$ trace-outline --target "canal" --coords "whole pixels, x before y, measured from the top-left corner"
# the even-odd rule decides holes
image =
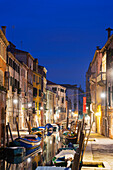
[[[3,170],[35,170],[38,166],[42,166],[51,165],[51,161],[52,159],[56,154],[58,150],[61,146],[61,143],[60,132],[54,132],[51,134],[50,132],[48,135],[44,135],[42,139],[40,147],[36,150],[31,151],[31,150],[25,152],[24,156],[14,156],[16,157],[7,156],[7,158],[3,159],[0,160],[0,169]]]

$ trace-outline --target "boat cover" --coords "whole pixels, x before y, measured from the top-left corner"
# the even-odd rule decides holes
[[[76,152],[75,151],[70,149],[71,150],[63,150],[58,154],[55,156],[57,158],[65,156],[65,159],[69,159],[70,158],[74,159],[74,156]]]
[[[39,166],[35,169],[38,170],[50,170],[48,169],[55,170],[71,170],[71,168],[59,167],[55,167],[51,166],[47,167],[48,166],[42,167],[44,166]]]

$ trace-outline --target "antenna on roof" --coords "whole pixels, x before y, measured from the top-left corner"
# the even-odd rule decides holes
[[[108,40],[111,35],[111,31],[113,31],[113,29],[111,29],[110,27],[105,30],[108,31]]]
[[[23,41],[21,40],[20,44],[21,42],[21,50],[23,47]]]
[[[15,25],[12,25],[12,41],[14,41],[14,33]]]

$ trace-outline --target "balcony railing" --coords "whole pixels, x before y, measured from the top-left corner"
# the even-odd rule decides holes
[[[96,82],[96,73],[94,73],[96,72],[92,73],[90,79],[90,83],[93,84]]]
[[[97,77],[97,82],[100,86],[104,86],[106,83],[106,72],[100,72]]]

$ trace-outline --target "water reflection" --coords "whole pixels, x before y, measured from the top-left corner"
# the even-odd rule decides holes
[[[5,160],[0,160],[0,169],[3,170],[35,170],[37,166],[40,166],[51,165],[51,161],[53,157],[54,157],[57,152],[59,145],[59,133],[52,133],[50,136],[50,133],[47,137],[47,135],[43,136],[40,148],[39,148],[33,152],[29,150],[29,151],[26,152],[24,156],[7,157]]]

